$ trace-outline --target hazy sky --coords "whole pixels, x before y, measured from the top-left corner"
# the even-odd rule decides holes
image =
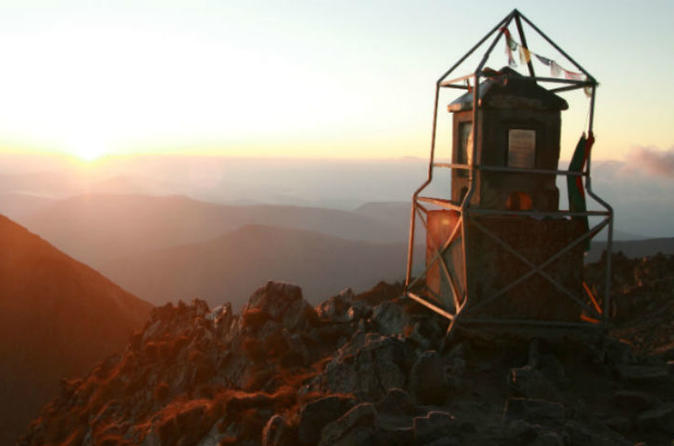
[[[670,81],[674,68],[674,3],[670,0],[642,2],[614,1],[520,2],[512,6],[496,0],[479,2],[386,0],[357,1],[33,1],[0,2],[0,150],[62,152],[86,155],[164,151],[263,156],[366,157],[428,156],[434,82],[462,54],[515,6],[549,35],[600,81],[596,114],[596,158],[624,159],[635,146],[667,150],[674,147],[674,84]],[[566,159],[586,120],[587,100],[580,91],[567,97],[573,109],[563,113],[563,155]],[[531,37],[530,48],[571,68],[555,51]],[[440,110],[441,136],[446,136],[449,119],[443,106],[453,98],[445,95]],[[489,65],[496,69],[505,64],[504,47],[499,44]]]

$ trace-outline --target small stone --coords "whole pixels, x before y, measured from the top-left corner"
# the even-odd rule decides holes
[[[629,418],[621,416],[616,416],[606,420],[605,423],[608,427],[617,432],[624,433],[630,431],[632,427],[632,423],[631,423]]]
[[[564,407],[562,404],[538,399],[516,398],[511,398],[507,400],[505,408],[505,417],[510,418],[541,419],[560,420],[564,418]]]
[[[514,419],[507,423],[504,432],[504,437],[514,444],[527,444],[534,440],[538,435],[533,425],[521,419]]]
[[[534,446],[564,446],[564,441],[562,437],[555,432],[549,431],[547,432],[539,433],[538,437],[529,445]]]
[[[616,367],[620,378],[626,381],[643,384],[653,384],[665,381],[669,378],[669,373],[666,366],[652,365],[624,365]]]
[[[341,416],[353,406],[354,402],[353,398],[338,396],[328,396],[311,402],[304,406],[299,413],[298,437],[300,444],[312,445],[316,444],[321,438],[321,431],[326,424],[335,420]]]
[[[558,390],[540,371],[529,365],[523,367],[511,369],[508,378],[508,383],[509,387],[514,394],[520,397],[550,400],[560,400],[560,394]]]
[[[459,433],[460,429],[456,421],[454,416],[447,412],[441,411],[430,411],[425,416],[415,417],[413,423],[415,437],[417,444],[423,444],[437,439],[441,437],[451,436]]]
[[[674,403],[670,403],[642,413],[638,416],[636,421],[637,427],[641,430],[650,430],[655,429],[660,430],[674,435]]]
[[[651,408],[655,402],[655,398],[648,393],[636,391],[622,390],[616,392],[613,397],[613,401],[615,405],[621,408],[634,411],[642,411]]]
[[[389,335],[396,334],[402,334],[404,329],[407,325],[412,323],[411,319],[408,314],[405,313],[403,308],[398,304],[392,301],[385,301],[375,307],[372,315],[372,319],[377,329],[380,333]]]
[[[414,444],[414,430],[410,427],[392,427],[379,425],[374,432],[372,438],[372,444],[378,445],[395,446],[406,446]]]
[[[350,288],[346,288],[336,295],[330,298],[316,307],[316,311],[319,317],[319,318],[333,322],[348,322],[349,318],[347,314],[353,303],[353,300],[355,296],[353,292]]]
[[[290,444],[289,431],[287,422],[281,415],[275,414],[269,419],[264,428],[262,434],[262,446],[284,446]]]
[[[451,437],[442,437],[444,438],[439,438],[430,442],[427,443],[423,446],[460,446],[461,442],[457,438]]]
[[[433,350],[429,350],[420,355],[410,371],[409,386],[416,400],[422,404],[440,404],[444,403],[449,393],[450,388],[445,371],[445,366],[439,354]]]
[[[390,388],[384,396],[376,405],[378,412],[395,415],[410,415],[415,413],[415,406],[409,394],[405,391],[399,388]]]
[[[319,446],[330,446],[335,445],[342,440],[350,439],[354,442],[346,444],[368,444],[360,441],[369,440],[373,432],[371,426],[373,426],[377,415],[374,405],[370,403],[361,403],[351,409],[339,418],[325,426],[322,431]],[[356,429],[362,427],[367,429]]]
[[[370,446],[373,444],[372,439],[375,430],[371,427],[359,426],[348,432],[333,445],[336,446]]]

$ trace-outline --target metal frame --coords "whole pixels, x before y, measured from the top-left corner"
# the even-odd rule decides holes
[[[478,119],[480,79],[484,76],[482,71],[492,51],[502,37],[501,29],[514,21],[522,44],[526,47],[526,36],[522,25],[523,21],[587,77],[583,80],[563,79],[536,76],[531,59],[528,63],[529,78],[537,82],[564,84],[549,91],[560,93],[587,87],[591,87],[587,134],[592,134],[597,81],[592,76],[519,11],[515,8],[436,81],[432,126],[430,160],[427,179],[413,194],[412,203],[404,295],[427,307],[450,320],[448,332],[452,330],[462,313],[467,313],[460,318],[462,323],[513,324],[553,327],[595,327],[606,328],[610,296],[610,279],[613,230],[613,208],[593,192],[591,177],[591,150],[588,155],[584,172],[563,170],[527,169],[476,164],[478,141]],[[574,212],[566,211],[543,212],[535,211],[508,211],[470,207],[470,201],[474,191],[475,174],[477,170],[562,176],[584,176],[587,194],[604,209],[599,211]],[[577,216],[603,216],[600,222],[539,265],[533,263],[511,246],[478,223],[472,216],[487,215],[512,215],[563,218]],[[502,296],[511,288],[535,275],[541,276],[587,312],[586,322],[575,322],[544,320],[481,318],[476,314],[482,306]],[[529,267],[529,271],[517,278],[493,295],[473,306],[469,305],[470,295],[466,258],[466,225],[467,221]],[[604,228],[608,229],[603,308],[599,306],[584,283],[584,288],[592,305],[587,304],[543,271],[545,267],[580,243],[594,237]],[[472,155],[468,164],[434,163],[440,88],[452,88],[471,91],[473,95],[472,122],[473,142]],[[412,280],[412,268],[414,256],[416,216],[419,216],[424,227],[428,230],[426,215],[430,212],[422,203],[460,212],[459,217],[450,237],[441,247],[434,247],[435,255],[419,276]],[[419,195],[432,182],[434,168],[442,168],[467,170],[469,188],[460,204],[445,198]],[[438,262],[452,293],[451,303],[424,286],[419,292],[417,286],[425,283],[425,277],[429,269]],[[459,239],[460,232],[461,254],[464,266],[463,272],[464,294],[460,294],[453,277],[442,255]],[[450,80],[446,80],[459,66],[491,37],[496,34],[474,72]]]

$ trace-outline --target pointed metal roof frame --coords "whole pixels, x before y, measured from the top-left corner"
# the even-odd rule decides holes
[[[527,64],[530,77],[540,81],[572,84],[572,87],[563,87],[560,89],[554,89],[550,91],[564,91],[587,86],[595,86],[598,84],[595,78],[588,72],[558,45],[517,9],[513,9],[513,11],[506,16],[484,36],[462,57],[438,79],[437,84],[440,87],[460,88],[465,89],[465,86],[455,84],[474,76],[480,77],[483,75],[482,70],[493,50],[503,35],[502,28],[506,28],[514,21],[523,47],[528,48],[525,31],[522,25],[522,21],[526,22],[533,30],[563,56],[578,70],[587,78],[583,80],[565,79],[550,77],[536,77],[531,58]],[[453,72],[469,57],[485,43],[495,33],[497,33],[474,72],[468,75],[449,80],[445,80]]]

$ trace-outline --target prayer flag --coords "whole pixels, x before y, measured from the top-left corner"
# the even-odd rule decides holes
[[[583,78],[584,77],[582,73],[579,73],[566,70],[563,70],[565,74],[565,78],[575,80],[582,80]]]
[[[525,47],[521,45],[520,44],[519,51],[520,61],[522,64],[526,64],[530,62],[531,58],[531,54],[529,50]]]
[[[591,98],[592,94],[592,86],[588,85],[587,84],[584,88],[584,92],[587,97],[590,98]]]
[[[537,59],[542,63],[547,66],[550,66],[553,61],[552,60],[542,56],[536,54]]]
[[[562,68],[553,60],[551,60],[550,69],[551,67],[551,74],[553,77],[557,77],[560,75]]]

